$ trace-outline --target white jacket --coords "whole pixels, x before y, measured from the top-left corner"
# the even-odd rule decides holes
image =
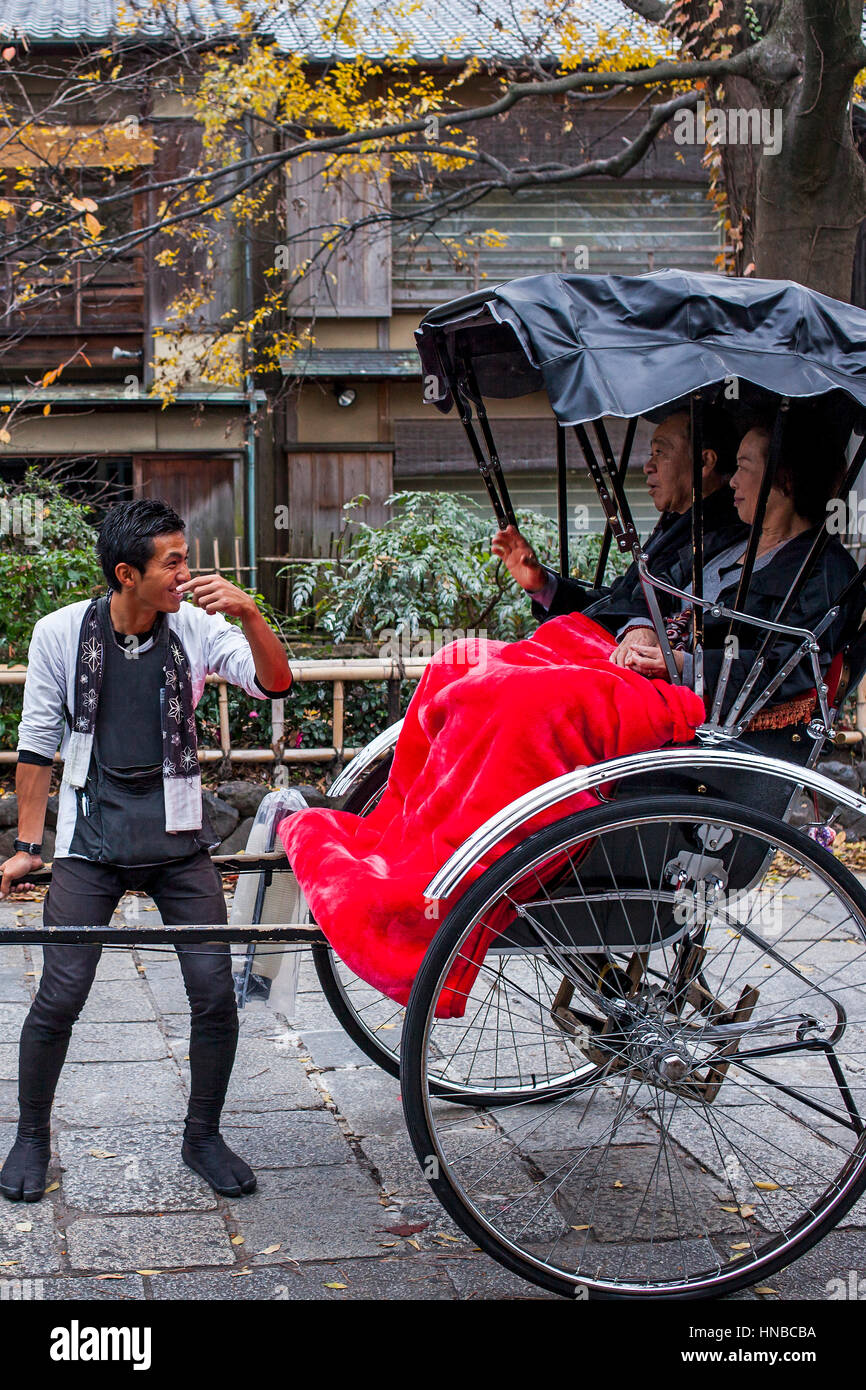
[[[74,695],[79,636],[87,599],[62,608],[39,620],[34,627],[29,650],[22,713],[18,734],[18,751],[26,750],[52,759],[58,747],[64,756],[71,736],[64,714],[64,706],[74,715]],[[166,614],[170,630],[178,634],[190,664],[193,706],[200,702],[207,674],[215,674],[258,699],[267,698],[256,678],[254,657],[242,630],[228,622],[222,614],[209,615],[189,601],[184,601],[177,612]],[[77,811],[75,789],[64,782],[60,787],[54,857],[67,857],[74,830]],[[141,645],[141,652],[150,649],[152,639]]]

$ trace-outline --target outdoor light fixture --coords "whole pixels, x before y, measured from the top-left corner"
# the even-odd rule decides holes
[[[357,392],[355,388],[351,386],[345,386],[340,382],[334,384],[334,392],[339,406],[343,408],[347,408],[353,405],[357,398]]]

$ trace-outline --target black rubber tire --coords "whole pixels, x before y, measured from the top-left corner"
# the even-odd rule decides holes
[[[470,888],[448,916],[427,951],[410,996],[404,1028],[401,1055],[401,1095],[407,1127],[417,1158],[434,1195],[468,1237],[506,1268],[529,1282],[563,1296],[613,1300],[645,1298],[687,1301],[731,1294],[767,1277],[806,1253],[836,1225],[866,1190],[866,1134],[860,1137],[856,1162],[853,1153],[844,1167],[853,1169],[819,1221],[764,1262],[741,1273],[733,1272],[695,1290],[682,1287],[668,1292],[661,1283],[637,1294],[592,1287],[592,1282],[538,1267],[528,1256],[523,1257],[479,1219],[451,1182],[445,1164],[434,1161],[438,1148],[428,1120],[426,1100],[433,1088],[425,1088],[423,1058],[428,1019],[455,949],[484,903],[541,853],[548,853],[573,834],[594,833],[625,818],[700,814],[701,819],[716,823],[735,818],[741,825],[770,835],[774,843],[796,852],[831,879],[860,916],[866,940],[866,892],[851,872],[803,833],[762,812],[703,797],[674,797],[629,801],[626,807],[610,804],[574,814],[539,831],[492,865]]]

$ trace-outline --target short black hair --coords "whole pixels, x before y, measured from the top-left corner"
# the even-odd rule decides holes
[[[103,572],[111,589],[119,591],[121,587],[114,572],[118,563],[127,563],[143,573],[154,552],[154,536],[185,531],[185,522],[167,502],[161,499],[140,499],[135,501],[115,504],[108,512],[100,529],[96,548]]]
[[[736,457],[740,436],[740,432],[729,412],[715,404],[704,401],[701,412],[701,436],[702,448],[712,450],[716,455],[715,473],[723,480],[727,481],[732,477],[737,468]],[[691,418],[688,406],[679,405],[670,415],[682,415],[685,419],[686,436],[691,440]]]

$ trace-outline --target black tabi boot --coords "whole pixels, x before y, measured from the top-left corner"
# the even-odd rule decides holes
[[[218,1126],[201,1120],[186,1118],[182,1154],[183,1161],[219,1194],[230,1197],[237,1197],[243,1194],[250,1194],[256,1190],[257,1180],[249,1165],[231,1150],[220,1135]]]
[[[50,1125],[35,1127],[19,1124],[17,1137],[0,1173],[0,1193],[10,1201],[38,1202],[45,1193],[47,1168],[50,1160]]]

